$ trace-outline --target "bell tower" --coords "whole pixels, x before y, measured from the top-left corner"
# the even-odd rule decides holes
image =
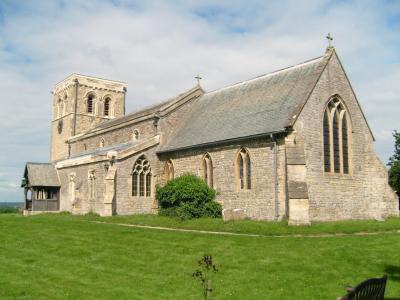
[[[124,115],[125,113],[125,99],[127,88],[125,83],[77,74],[73,74],[62,81],[55,85],[52,91],[53,98],[51,128],[51,161],[56,161],[66,159],[70,156],[70,152],[68,140],[77,135],[83,134],[97,126],[99,124]]]

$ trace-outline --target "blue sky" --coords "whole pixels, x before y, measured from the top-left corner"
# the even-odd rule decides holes
[[[19,184],[26,161],[48,162],[49,158],[51,95],[52,86],[73,72],[128,82],[127,111],[132,111],[175,95],[195,85],[194,75],[201,74],[203,88],[211,90],[294,64],[323,54],[327,43],[325,36],[329,31],[334,36],[333,42],[348,74],[376,139],[375,148],[382,161],[386,162],[393,150],[392,130],[400,128],[400,1],[226,1],[127,1],[123,0],[103,1],[31,1],[1,0],[0,5],[0,88],[1,92],[0,145],[0,201],[17,201],[23,199]]]

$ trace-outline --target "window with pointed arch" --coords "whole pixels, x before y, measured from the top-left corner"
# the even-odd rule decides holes
[[[148,160],[147,160],[145,156],[140,156],[136,161],[133,168],[132,175],[132,196],[137,197],[151,197],[152,189],[152,176],[150,164]]]
[[[201,164],[201,174],[205,182],[211,187],[213,187],[213,165],[211,157],[208,153],[203,157]]]
[[[165,163],[164,170],[165,178],[166,182],[167,182],[174,179],[174,168],[173,164],[171,160],[169,160]]]
[[[101,138],[99,143],[99,147],[102,148],[105,146],[105,142],[104,138]]]
[[[87,96],[87,113],[92,114],[94,113],[94,102],[95,98],[94,93],[93,95],[92,93]]]
[[[247,149],[243,148],[238,152],[236,164],[237,168],[236,174],[237,174],[238,185],[241,190],[250,189],[251,189],[252,185],[251,168],[251,161],[249,153]]]
[[[112,98],[109,97],[105,98],[104,103],[104,109],[103,107],[104,116],[110,116],[111,114],[111,99]]]
[[[350,157],[349,156],[349,139],[351,131],[350,130],[349,118],[348,113],[341,99],[337,95],[329,101],[324,113],[323,124],[323,136],[324,170],[325,172],[330,173],[349,174]]]

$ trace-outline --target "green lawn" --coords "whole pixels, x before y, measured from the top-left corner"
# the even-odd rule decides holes
[[[198,219],[184,220],[184,221],[174,218],[152,215],[115,216],[111,217],[100,217],[93,215],[87,215],[79,217],[88,220],[96,220],[113,223],[130,224],[188,229],[201,230],[229,232],[255,234],[271,236],[276,235],[293,235],[300,234],[304,235],[348,233],[389,231],[400,230],[400,218],[389,218],[384,221],[367,220],[353,221],[330,222],[316,223],[311,226],[288,226],[286,222],[267,222],[247,220],[225,222],[221,219],[211,219],[204,218]]]
[[[381,235],[324,237],[256,237],[211,235],[192,233],[163,231],[94,223],[89,221],[97,217],[75,217],[67,215],[44,215],[31,217],[9,214],[0,215],[0,299],[202,299],[198,283],[193,280],[192,275],[197,266],[196,262],[205,253],[212,255],[219,268],[213,282],[215,299],[300,299],[315,300],[334,299],[343,294],[345,285],[357,283],[367,278],[388,273],[387,299],[400,299],[400,233],[386,233]],[[267,224],[258,222],[220,223],[209,220],[183,222],[146,216],[140,222],[165,224],[185,226],[195,226],[202,229],[222,229],[243,232],[255,232],[265,234],[334,232],[335,228],[344,229],[353,226],[353,231],[390,230],[400,228],[398,219],[392,219],[385,223],[356,222],[324,224],[308,227],[287,227],[283,224]],[[103,220],[123,223],[122,220],[133,223],[134,217],[116,217]]]

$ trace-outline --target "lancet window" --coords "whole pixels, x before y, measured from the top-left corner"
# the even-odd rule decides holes
[[[236,163],[237,167],[237,176],[238,184],[240,189],[251,189],[252,185],[251,168],[251,161],[249,153],[245,148],[242,148],[238,154]]]
[[[348,113],[346,110],[344,105],[338,97],[334,97],[328,104],[324,113],[323,126],[324,172],[349,174],[349,142],[350,130]]]
[[[201,170],[202,176],[205,182],[211,187],[213,187],[213,165],[211,157],[208,153],[203,157],[201,164]]]

